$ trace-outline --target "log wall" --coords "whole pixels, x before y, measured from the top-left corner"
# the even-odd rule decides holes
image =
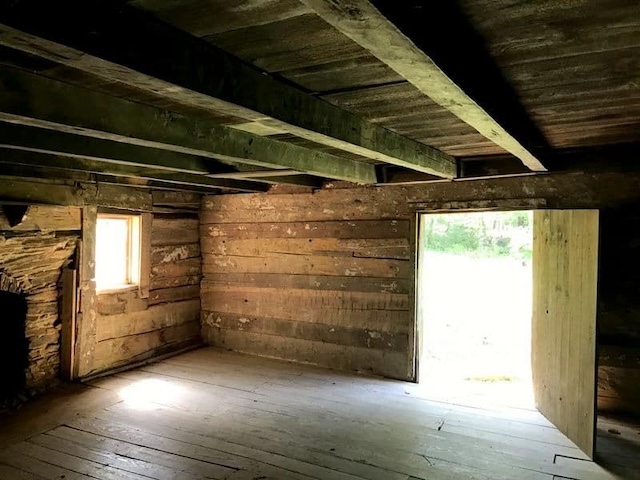
[[[413,378],[413,310],[414,260],[412,256],[415,212],[527,208],[601,208],[600,288],[598,305],[599,385],[598,405],[601,410],[640,414],[639,390],[640,380],[640,322],[638,246],[640,242],[636,212],[640,204],[640,174],[614,172],[605,174],[578,173],[399,186],[348,188],[337,184],[313,193],[278,193],[204,197],[201,212],[201,233],[203,253],[202,315],[203,337],[210,344],[244,352],[347,369],[364,370],[396,378]]]
[[[27,302],[27,315],[25,327],[25,334],[28,341],[29,361],[26,373],[26,387],[31,390],[42,390],[58,378],[60,363],[60,327],[58,301],[59,293],[59,282],[63,266],[72,260],[81,229],[81,209],[76,207],[32,206],[27,210],[25,220],[14,227],[10,226],[4,215],[0,212],[0,289],[24,295]],[[13,320],[2,317],[3,322]]]
[[[203,336],[210,344],[249,353],[344,369],[367,371],[402,379],[412,379],[413,367],[409,353],[413,348],[413,288],[412,221],[403,205],[388,201],[376,190],[358,189],[306,194],[241,195],[206,198],[201,214],[203,260],[202,305]]]
[[[92,364],[92,374],[148,359],[200,343],[200,294],[201,262],[197,210],[193,213],[186,211],[178,213],[152,213],[150,244],[141,247],[149,249],[150,263],[150,276],[148,297],[137,288],[116,293],[97,294],[96,342]],[[165,211],[159,204],[156,196],[156,210]]]

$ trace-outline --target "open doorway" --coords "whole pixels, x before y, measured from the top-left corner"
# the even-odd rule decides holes
[[[429,397],[452,403],[473,404],[496,404],[527,408],[534,408],[531,367],[532,263],[533,237],[532,212],[528,211],[423,214],[420,221],[418,284],[418,303],[420,319],[421,353],[419,360],[419,382]]]

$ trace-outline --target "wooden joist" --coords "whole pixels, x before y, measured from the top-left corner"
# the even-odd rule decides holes
[[[455,159],[439,150],[402,136],[263,74],[223,51],[128,8],[113,9],[104,3],[94,3],[90,7],[74,2],[42,12],[43,5],[38,3],[40,14],[35,18],[27,2],[21,2],[16,7],[0,13],[0,44],[33,55],[86,72],[104,79],[153,93],[187,105],[196,105],[244,121],[237,122],[238,129],[279,133],[287,132],[314,142],[372,159],[448,178],[456,177]],[[86,42],[88,33],[92,41]]]
[[[304,4],[316,11],[323,19],[364,48],[399,74],[434,101],[474,128],[480,133],[518,158],[533,171],[545,171],[546,169],[530,146],[525,144],[523,140],[514,136],[511,125],[501,124],[487,111],[487,105],[482,105],[443,71],[443,68],[402,32],[371,3],[367,0],[303,0]],[[407,15],[408,22],[412,21],[410,17],[420,15],[420,11],[415,10],[412,15]],[[430,23],[439,22],[438,18],[430,17]],[[420,24],[421,29],[432,28],[427,24]],[[441,42],[456,41],[451,39],[437,39]],[[395,4],[393,8],[403,8]]]
[[[375,166],[334,155],[267,138],[222,126],[212,121],[178,114],[165,110],[102,94],[10,68],[3,68],[0,72],[0,120],[11,123],[46,128],[59,131],[204,157],[249,164],[269,168],[287,168],[307,172],[317,176],[365,184],[376,182]]]
[[[29,149],[7,149],[0,147],[0,171],[21,174],[25,176],[39,176],[33,172],[42,170],[44,177],[51,176],[49,169],[63,171],[73,171],[107,175],[112,176],[157,181],[178,187],[182,185],[200,187],[205,190],[212,188],[229,191],[258,192],[267,190],[268,186],[256,181],[251,181],[220,178],[210,178],[204,175],[168,171],[160,169],[140,167],[133,165],[107,162],[64,155],[51,155],[46,153],[36,152]],[[41,167],[47,167],[44,171]]]

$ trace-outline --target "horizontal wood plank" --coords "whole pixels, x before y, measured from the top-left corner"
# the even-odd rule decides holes
[[[96,372],[124,365],[147,358],[151,358],[168,351],[180,349],[184,346],[196,344],[200,341],[200,321],[192,321],[175,326],[172,326],[131,336],[115,338],[98,342],[95,348],[93,368]]]
[[[187,285],[177,287],[155,290],[151,292],[148,300],[150,305],[154,305],[162,303],[176,302],[178,301],[195,299],[200,300],[200,289],[199,285]]]
[[[250,286],[264,288],[325,290],[337,291],[396,293],[409,294],[410,279],[367,277],[310,275],[299,274],[257,273],[242,273],[226,272],[224,273],[209,273],[204,276],[203,283],[210,283],[234,286]]]
[[[151,265],[157,265],[165,263],[170,263],[181,260],[200,257],[200,243],[191,243],[193,244],[160,246],[151,246]]]
[[[204,323],[203,328],[208,328],[249,332],[286,338],[293,338],[354,347],[361,347],[373,349],[378,349],[391,352],[405,352],[407,348],[408,334],[382,332],[354,327],[330,326],[322,324],[271,318],[253,317],[214,311],[212,312],[203,312]]]
[[[396,259],[403,259],[408,260],[410,256],[409,238],[396,238],[386,239],[370,238],[352,239],[326,238],[286,238],[282,239],[277,238],[266,240],[258,238],[226,238],[222,240],[216,237],[204,236],[202,241],[203,254],[220,255],[249,256],[256,257],[273,253],[296,254],[305,254],[364,257]]]
[[[345,370],[353,370],[365,372],[376,372],[392,378],[402,378],[402,372],[406,371],[406,359],[404,353],[386,352],[378,349],[356,348],[357,356],[353,351],[355,347],[349,347],[320,342],[298,339],[277,337],[248,332],[242,332],[231,330],[208,329],[203,332],[205,339],[212,344],[232,347],[235,351],[274,358],[277,358],[318,365]]]
[[[199,223],[197,218],[162,218],[154,217],[152,224],[152,228],[151,241],[153,246],[178,245],[193,244],[199,242],[199,236],[198,229]]]
[[[163,263],[151,266],[151,278],[153,284],[153,279],[160,277],[174,277],[195,276],[200,275],[202,267],[200,258],[190,258],[183,260],[179,260],[172,263]]]
[[[173,277],[152,277],[150,281],[150,291],[171,288],[193,285],[199,285],[201,280],[201,275],[183,275],[185,276]]]
[[[243,195],[219,197],[213,196],[203,197],[201,215],[202,225],[225,223],[260,223],[293,222],[298,221],[311,222],[345,220],[371,220],[403,218],[410,213],[410,208],[406,201],[405,189],[389,189],[389,187],[369,187],[356,189],[323,189],[312,194],[304,193],[280,195]]]
[[[407,279],[411,277],[411,262],[400,260],[382,260],[370,258],[339,257],[304,255],[271,254],[272,255],[262,257],[216,256],[204,256],[203,274],[238,273],[267,273],[317,275],[367,277],[400,278]]]
[[[199,318],[200,303],[198,299],[171,303],[164,305],[154,305],[145,310],[117,315],[103,316],[98,317],[96,337],[97,341],[101,342],[124,337],[133,337],[151,332],[192,322]]]
[[[348,221],[306,222],[265,223],[254,223],[248,224],[242,223],[218,224],[204,227],[202,232],[204,236],[218,237],[257,238],[305,238],[309,239],[318,238],[354,239],[369,238],[407,238],[409,230],[409,220],[350,220]]]

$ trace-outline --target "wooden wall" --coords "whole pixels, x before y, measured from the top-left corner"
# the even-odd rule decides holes
[[[598,319],[599,355],[600,360],[598,390],[598,404],[600,409],[613,412],[632,412],[635,416],[640,417],[640,202],[619,208],[608,208],[601,211],[600,279],[599,288]]]
[[[376,189],[327,190],[320,193],[218,196],[205,199],[201,213],[203,262],[202,305],[203,338],[210,344],[243,352],[345,369],[366,371],[402,379],[412,379],[413,261],[411,240],[414,224],[406,211]]]
[[[637,395],[640,376],[640,323],[638,246],[640,242],[636,209],[640,206],[640,174],[611,172],[606,174],[579,173],[399,186],[351,188],[337,184],[313,193],[284,194],[277,191],[267,194],[205,197],[202,204],[201,225],[203,256],[202,311],[203,337],[210,344],[245,352],[343,368],[365,370],[397,378],[412,378],[413,335],[413,265],[411,241],[414,235],[412,222],[417,211],[451,211],[476,209],[551,208],[605,208],[601,216],[600,288],[598,305],[599,379],[599,407],[629,413],[638,409]]]
[[[92,367],[92,373],[111,369],[148,359],[200,343],[200,293],[201,261],[197,212],[181,211],[177,213],[169,213],[157,204],[159,197],[154,197],[154,205],[156,212],[152,214],[152,223],[149,248],[151,263],[150,271],[149,294],[146,298],[136,289],[118,293],[97,294],[96,342]]]
[[[80,208],[72,207],[41,206],[29,206],[23,222],[13,227],[10,226],[5,216],[0,212],[0,289],[25,295],[27,303],[27,316],[25,324],[25,334],[28,341],[29,358],[26,373],[26,387],[31,390],[41,390],[56,380],[58,376],[60,363],[60,327],[58,301],[59,293],[59,282],[63,266],[72,260],[80,234],[81,220]],[[14,319],[2,318],[2,321],[10,321]],[[2,326],[0,321],[0,336],[2,333]]]

